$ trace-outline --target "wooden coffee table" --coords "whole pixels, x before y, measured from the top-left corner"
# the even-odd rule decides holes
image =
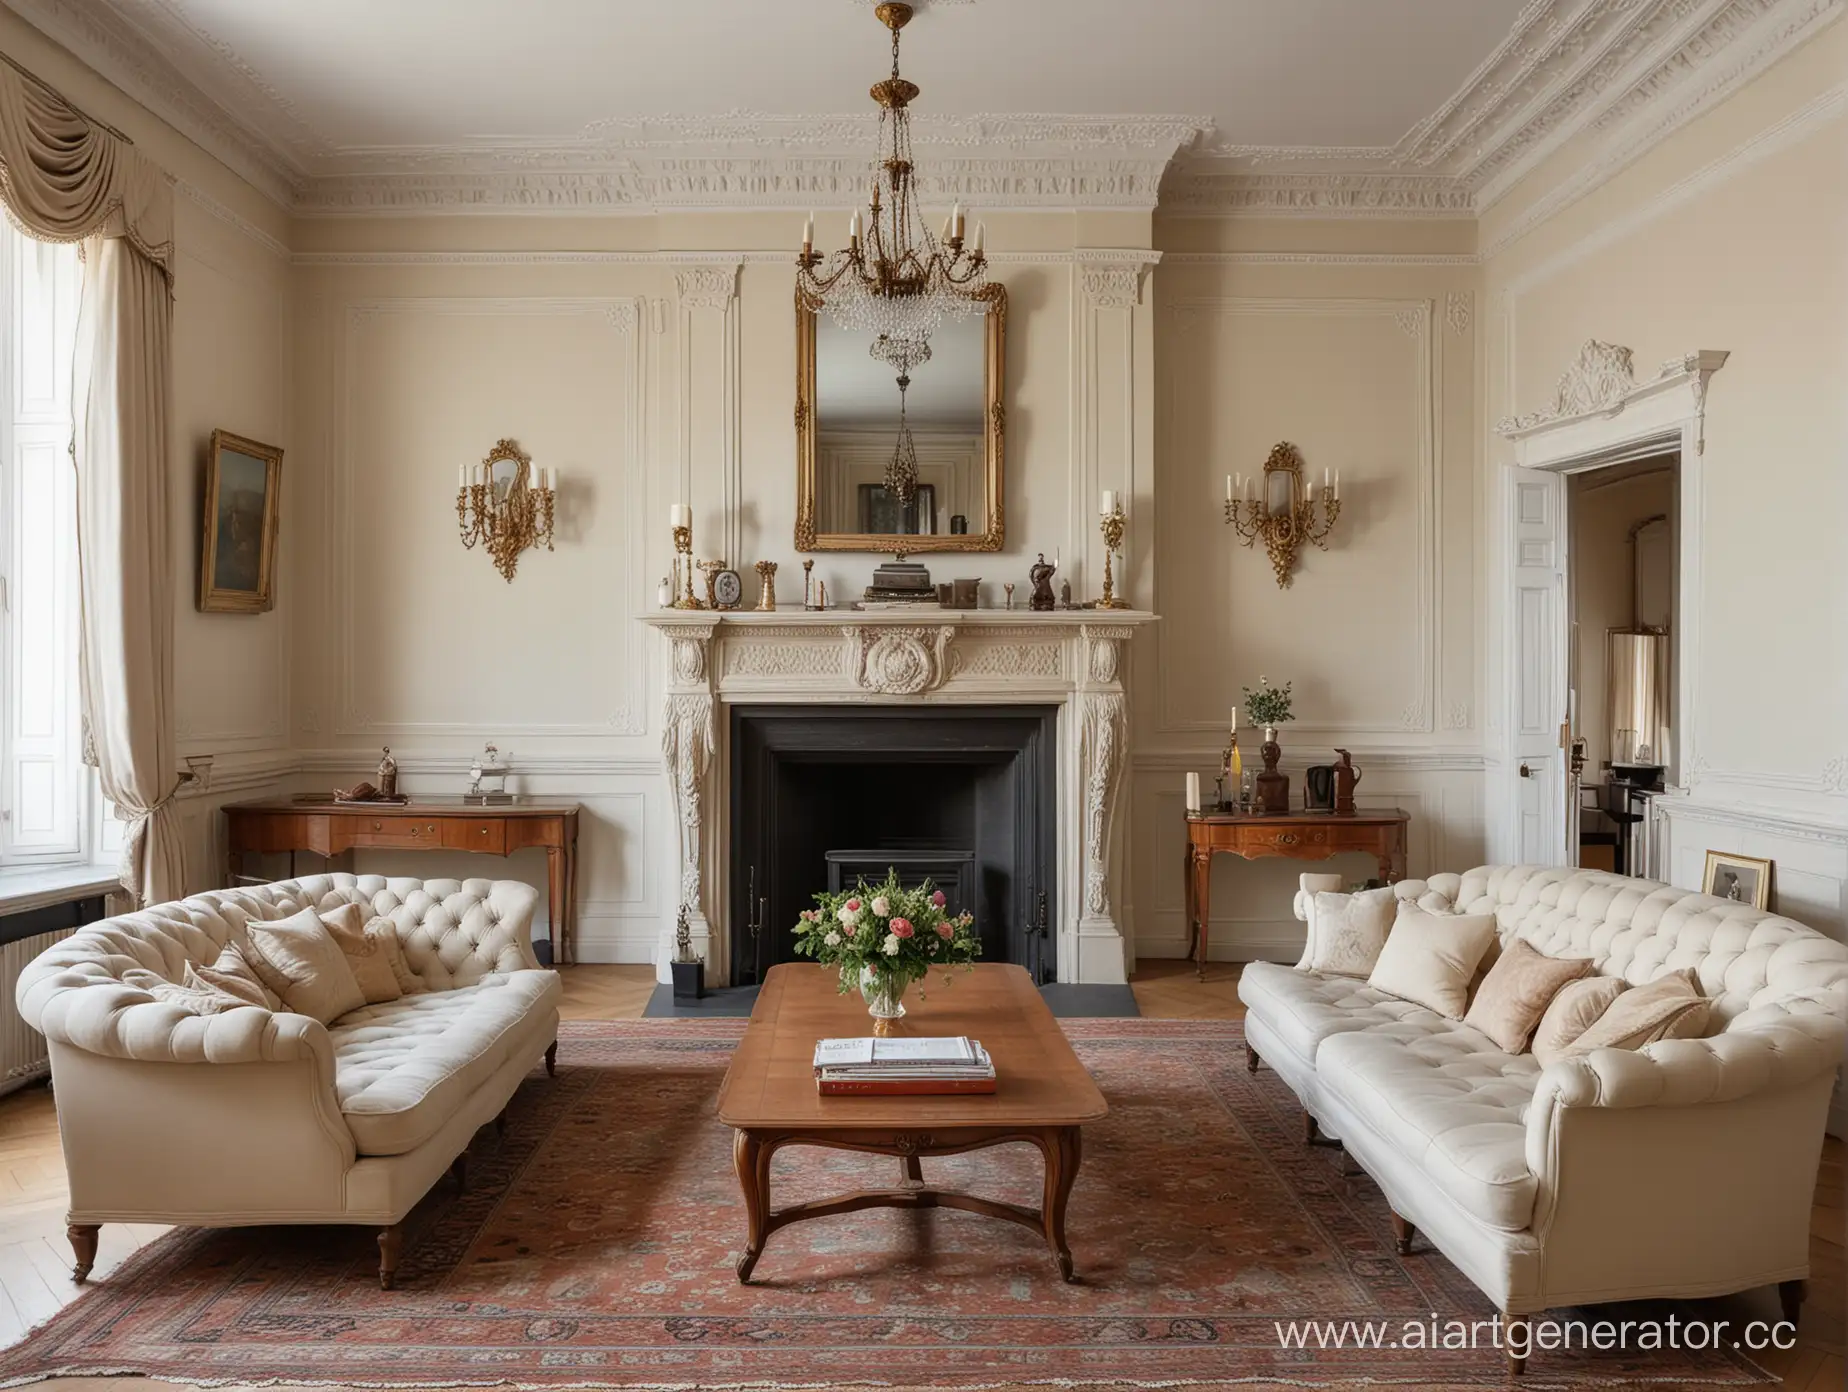
[[[795,1221],[880,1207],[955,1208],[1021,1224],[1043,1235],[1066,1281],[1075,1279],[1065,1232],[1066,1205],[1081,1161],[1081,1126],[1106,1116],[1107,1105],[1025,971],[1017,966],[979,965],[946,987],[933,975],[924,1003],[908,997],[900,1032],[917,1036],[969,1036],[981,1040],[996,1064],[999,1086],[993,1095],[823,1097],[817,1093],[812,1069],[813,1047],[820,1038],[869,1035],[872,1025],[859,995],[839,995],[837,972],[810,964],[784,964],[771,968],[719,1094],[718,1119],[735,1130],[734,1160],[747,1211],[747,1244],[736,1272],[747,1283],[771,1233]],[[901,1159],[901,1184],[772,1209],[769,1168],[775,1151],[795,1144],[891,1155]],[[1031,1142],[1046,1160],[1042,1205],[1032,1208],[925,1184],[920,1158],[966,1152],[1009,1142]]]

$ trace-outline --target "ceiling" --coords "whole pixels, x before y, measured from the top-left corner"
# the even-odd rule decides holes
[[[1840,13],[1844,0],[923,0],[904,36],[903,69],[924,91],[915,109],[926,197],[962,195],[987,206],[1156,206],[1177,210],[1472,215],[1571,134],[1660,124],[1663,112],[1700,107]],[[304,213],[733,206],[844,206],[864,179],[873,109],[865,89],[887,69],[890,42],[866,0],[390,0],[1,0],[287,204]]]

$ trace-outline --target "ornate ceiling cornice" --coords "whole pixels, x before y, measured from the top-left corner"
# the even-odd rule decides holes
[[[989,114],[917,116],[916,130],[926,198],[1008,208],[1110,207],[1202,215],[1465,218],[1479,215],[1571,138],[1591,141],[1584,167],[1547,201],[1577,199],[1844,13],[1848,0],[1531,0],[1508,35],[1450,98],[1391,147],[1270,147],[1232,144],[1205,118],[1176,115]],[[874,125],[870,114],[795,117],[743,111],[691,118],[666,115],[602,120],[562,142],[380,149],[336,146],[249,63],[187,16],[182,0],[1,0],[293,212],[309,216],[506,212],[596,213],[739,207],[827,207],[858,201]]]

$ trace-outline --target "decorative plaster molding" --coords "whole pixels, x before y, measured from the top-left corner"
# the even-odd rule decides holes
[[[1164,265],[1227,265],[1345,267],[1475,267],[1483,259],[1473,253],[1368,253],[1321,251],[1299,252],[1210,251],[1169,251],[1160,255]]]
[[[724,311],[736,295],[739,266],[735,263],[724,265],[695,265],[682,268],[675,273],[677,291],[681,305],[689,309],[707,309]]]
[[[926,627],[872,627],[861,625],[843,628],[842,633],[852,646],[851,674],[855,685],[862,691],[891,696],[910,696],[938,689],[951,674],[946,654],[956,630],[952,625],[945,624]]]
[[[292,259],[287,245],[198,186],[185,179],[176,179],[174,183],[177,191],[210,215],[234,229],[273,256],[285,261]]]
[[[1128,263],[1080,263],[1080,280],[1083,293],[1092,307],[1102,309],[1131,309],[1139,302],[1142,264],[1139,260]]]
[[[1452,332],[1459,335],[1467,335],[1472,328],[1474,312],[1474,292],[1467,290],[1455,290],[1445,293],[1445,322]]]
[[[1561,419],[1619,407],[1635,385],[1632,349],[1591,339],[1582,346],[1577,357],[1560,378],[1551,405],[1526,415],[1505,418],[1497,423],[1496,431],[1504,436]]]
[[[1472,219],[1476,212],[1468,186],[1451,175],[1352,172],[1284,173],[1221,172],[1182,164],[1167,178],[1162,189],[1161,212],[1173,215],[1253,214],[1274,217],[1354,218],[1359,217]]]

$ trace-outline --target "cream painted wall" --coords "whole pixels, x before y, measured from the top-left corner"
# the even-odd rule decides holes
[[[1708,389],[1699,540],[1705,560],[1699,592],[1682,600],[1700,606],[1706,633],[1683,717],[1692,754],[1687,798],[1660,803],[1668,819],[1665,873],[1675,884],[1698,885],[1706,848],[1775,857],[1778,908],[1837,935],[1848,933],[1848,655],[1848,556],[1838,537],[1848,506],[1843,381],[1848,374],[1848,339],[1842,329],[1848,282],[1842,249],[1848,242],[1848,27],[1837,25],[1587,197],[1550,215],[1549,192],[1574,171],[1574,150],[1568,148],[1482,220],[1488,317],[1487,418],[1538,408],[1581,343],[1591,336],[1632,347],[1640,377],[1665,360],[1704,348],[1732,354]],[[1508,447],[1488,436],[1488,546],[1499,549]],[[1502,613],[1495,604],[1488,650],[1503,651]]]
[[[212,429],[222,428],[290,449],[292,331],[286,247],[287,220],[281,210],[175,130],[160,121],[4,8],[0,8],[0,51],[50,83],[84,111],[117,127],[176,179],[171,454],[173,485],[169,517],[177,566],[175,614],[176,730],[180,754],[213,756],[210,789],[188,788],[180,795],[188,888],[205,888],[222,883],[222,802],[274,791],[293,768],[287,720],[291,586],[279,585],[277,610],[257,617],[196,612],[204,461]],[[281,552],[286,566],[292,540],[293,452],[285,453]]]
[[[1263,676],[1293,683],[1297,720],[1281,734],[1294,802],[1301,802],[1303,768],[1348,747],[1362,770],[1361,804],[1409,809],[1412,874],[1480,864],[1482,847],[1476,638],[1474,412],[1477,272],[1449,224],[1373,225],[1374,238],[1356,247],[1349,228],[1309,223],[1246,224],[1176,217],[1156,223],[1163,259],[1156,286],[1156,605],[1164,619],[1140,655],[1133,803],[1137,949],[1146,956],[1180,956],[1189,943],[1181,890],[1183,773],[1216,774],[1231,707]],[[1278,588],[1261,544],[1248,550],[1223,519],[1224,475],[1259,472],[1272,446],[1286,439],[1301,448],[1309,477],[1319,484],[1324,468],[1341,471],[1342,513],[1325,551],[1306,548],[1288,588]],[[1299,862],[1217,859],[1214,868],[1212,954],[1215,958],[1295,958],[1303,933],[1289,911]],[[1330,866],[1359,880],[1378,873],[1369,857],[1354,856]],[[1245,729],[1244,758],[1255,768],[1257,734]]]

